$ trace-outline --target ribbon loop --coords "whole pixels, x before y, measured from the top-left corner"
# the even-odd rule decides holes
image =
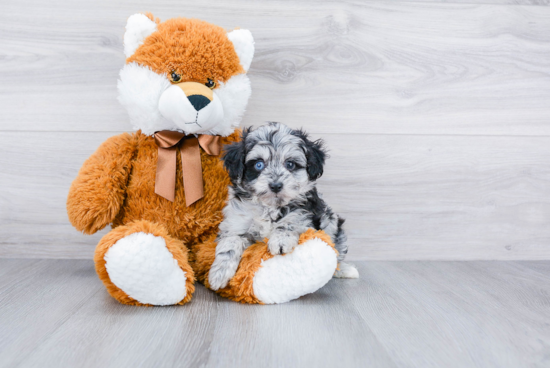
[[[180,132],[174,131],[161,131],[155,133],[154,138],[157,146],[164,148],[168,148],[176,146],[182,139],[186,137],[186,135]]]
[[[202,169],[200,153],[201,146],[207,154],[215,156],[221,154],[221,137],[217,136],[203,135],[199,135],[198,138],[194,135],[188,135],[175,131],[165,131],[155,132],[154,138],[158,148],[158,157],[155,184],[155,193],[173,202],[175,198],[176,168],[176,157],[177,147],[180,147],[181,162],[185,194],[186,205],[189,206],[199,200],[204,196],[204,189],[202,175]]]

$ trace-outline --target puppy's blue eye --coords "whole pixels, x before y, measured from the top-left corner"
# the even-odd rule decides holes
[[[257,161],[255,164],[255,169],[259,171],[263,170],[265,167],[265,165],[263,161]]]
[[[292,170],[295,169],[296,166],[294,162],[290,161],[286,161],[285,164],[285,165],[288,170]]]

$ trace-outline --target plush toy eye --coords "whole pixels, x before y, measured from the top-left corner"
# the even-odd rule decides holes
[[[257,161],[254,166],[257,171],[260,171],[264,169],[265,167],[265,163],[262,161]]]
[[[208,80],[205,84],[208,88],[213,89],[216,85],[216,84],[212,79],[208,78]]]
[[[177,74],[176,72],[172,71],[171,76],[172,82],[176,83],[181,81],[181,75]]]
[[[295,169],[296,166],[294,162],[290,161],[286,161],[285,163],[285,167],[289,170],[291,170]]]

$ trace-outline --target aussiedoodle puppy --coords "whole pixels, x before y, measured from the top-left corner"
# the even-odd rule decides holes
[[[332,239],[338,252],[339,269],[334,276],[340,278],[358,278],[358,272],[354,266],[342,262],[347,252],[347,238],[342,227],[344,220],[336,214],[331,209],[322,199],[316,188],[316,180],[322,176],[326,155],[323,140],[311,141],[305,131],[292,129],[280,123],[269,123],[254,130],[246,128],[242,134],[242,141],[226,146],[223,159],[232,184],[229,191],[229,199],[223,211],[224,218],[219,227],[215,259],[209,274],[210,287],[215,290],[225,287],[236,271],[244,250],[257,241],[268,238],[268,249],[274,255],[291,252],[298,243],[299,237],[308,227],[325,231]]]

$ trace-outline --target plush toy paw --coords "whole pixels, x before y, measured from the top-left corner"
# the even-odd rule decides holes
[[[179,267],[177,262],[167,248],[163,238],[141,232],[132,234],[117,241],[108,251],[105,256],[106,268],[112,282],[129,296],[143,304],[160,305],[169,305],[176,304],[186,297],[186,275]]]
[[[283,255],[278,255],[262,262],[261,266],[254,276],[253,287],[255,296],[264,304],[284,303],[316,291],[326,284],[332,277],[337,266],[337,255],[332,247],[324,241],[318,238],[314,238],[298,245],[293,252]]]
[[[187,254],[180,241],[169,236],[164,228],[156,224],[145,221],[137,221],[129,225],[116,228],[106,235],[98,245],[95,256],[96,270],[112,296],[122,303],[137,305],[155,305],[162,306],[167,305],[182,304],[190,300],[194,289],[194,274],[187,261]]]
[[[297,245],[292,252],[281,255],[274,255],[269,251],[267,241],[256,243],[247,248],[242,255],[236,272],[227,285],[216,290],[220,295],[242,303],[261,304],[283,303],[316,291],[327,283],[334,275],[337,265],[337,258],[338,254],[329,236],[322,231],[308,229],[305,233],[301,234]],[[214,267],[216,244],[215,237],[208,241],[195,247],[194,267],[198,280],[204,283],[208,288],[213,289],[215,285],[211,285],[209,274]]]

